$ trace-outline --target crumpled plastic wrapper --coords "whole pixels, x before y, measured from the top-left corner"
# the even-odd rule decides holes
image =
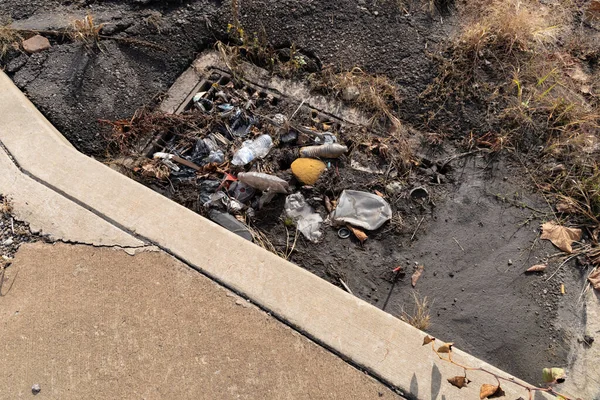
[[[372,193],[350,190],[344,190],[338,201],[337,206],[332,213],[332,220],[336,223],[346,223],[369,230],[376,230],[392,217],[392,211],[390,205],[381,197]]]
[[[323,235],[320,229],[323,220],[321,216],[313,210],[311,206],[307,204],[302,194],[300,193],[297,193],[287,196],[285,203],[285,214],[296,222],[297,227],[304,237],[311,241],[316,243]]]

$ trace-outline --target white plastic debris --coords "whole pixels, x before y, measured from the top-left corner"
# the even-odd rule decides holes
[[[242,147],[233,155],[232,164],[239,166],[245,165],[257,158],[264,158],[269,152],[273,144],[272,139],[269,134],[264,134],[253,140],[247,140],[243,142]]]
[[[315,213],[311,206],[307,204],[302,194],[300,193],[296,193],[291,195],[287,196],[285,203],[285,211],[286,215],[295,221],[298,229],[306,238],[312,242],[317,242],[323,235],[320,229],[323,218],[317,213]]]
[[[381,197],[371,193],[351,190],[344,190],[339,198],[337,206],[332,214],[332,220],[336,223],[347,223],[354,226],[361,227],[367,230],[374,230],[379,228],[388,220],[392,217],[392,211],[390,205]]]

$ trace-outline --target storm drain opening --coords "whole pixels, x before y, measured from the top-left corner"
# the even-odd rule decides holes
[[[321,92],[310,87],[310,80],[284,79],[245,62],[233,73],[214,51],[202,54],[171,88],[157,110],[140,111],[130,120],[114,125],[125,149],[113,166],[139,182],[238,235],[295,264],[383,310],[435,336],[451,338],[460,347],[522,378],[535,380],[528,372],[545,365],[563,365],[569,343],[560,340],[561,329],[541,316],[557,312],[558,304],[544,294],[557,290],[556,281],[543,282],[535,292],[517,266],[527,264],[531,257],[543,257],[543,246],[524,253],[520,247],[537,236],[522,225],[531,218],[528,210],[500,200],[495,193],[518,193],[524,201],[541,210],[543,203],[517,180],[511,179],[511,164],[491,160],[482,149],[466,150],[460,144],[438,143],[439,137],[411,128],[406,120],[396,131],[385,126],[357,102],[349,102],[337,93]],[[508,348],[501,355],[488,346],[488,342],[521,342],[530,337],[542,337],[550,332],[560,351],[550,354],[543,340],[532,343],[524,358],[518,348]],[[515,309],[534,317],[518,318],[505,311]],[[236,246],[234,240],[221,246]],[[525,360],[514,368],[514,360]],[[542,289],[543,297],[534,295]]]

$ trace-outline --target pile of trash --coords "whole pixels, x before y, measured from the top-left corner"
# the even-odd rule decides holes
[[[225,85],[213,85],[208,91],[196,93],[186,113],[200,113],[207,122],[203,128],[185,135],[164,135],[161,151],[154,152],[152,161],[141,167],[142,173],[153,175],[160,179],[168,179],[171,185],[183,182],[194,182],[197,187],[199,203],[212,221],[248,240],[253,240],[252,232],[245,223],[276,196],[286,196],[282,217],[295,223],[299,232],[311,242],[318,242],[323,236],[322,227],[324,223],[342,227],[337,234],[342,238],[349,237],[352,232],[362,243],[367,237],[362,230],[376,230],[392,217],[391,207],[380,195],[352,190],[344,190],[336,201],[323,197],[328,215],[321,215],[308,203],[299,189],[304,186],[313,186],[325,171],[338,166],[337,160],[348,152],[348,147],[340,142],[330,123],[311,116],[310,126],[292,122],[295,113],[289,118],[280,113],[269,113],[272,100],[263,93],[253,92],[230,83]],[[281,164],[288,166],[292,173],[281,171]],[[282,157],[288,160],[287,164],[275,160]],[[263,116],[257,110],[266,111]]]

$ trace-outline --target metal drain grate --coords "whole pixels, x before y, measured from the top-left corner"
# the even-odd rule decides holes
[[[246,92],[253,102],[252,107],[258,110],[265,107],[276,107],[285,102],[299,105],[295,112],[297,118],[307,117],[308,119],[320,121],[329,125],[332,131],[339,131],[344,125],[353,124],[337,116],[312,106],[304,100],[287,96],[274,89],[263,86],[259,84],[242,79],[237,81],[242,85],[240,89]],[[196,106],[195,97],[201,94],[201,99],[215,102],[222,87],[234,84],[230,74],[218,68],[211,68],[197,84],[188,89],[184,99],[174,113],[179,114],[192,111]],[[166,150],[172,134],[164,131],[153,138],[147,139],[146,144],[139,147],[143,149],[142,153],[150,158],[154,152]]]

